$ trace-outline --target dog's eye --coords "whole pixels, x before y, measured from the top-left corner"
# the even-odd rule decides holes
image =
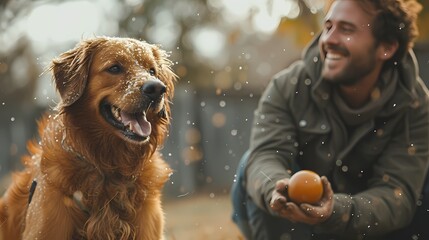
[[[122,66],[116,64],[112,66],[107,69],[108,72],[112,74],[118,74],[123,72],[123,70]]]
[[[156,72],[154,68],[151,68],[149,71],[149,72],[151,76],[155,76],[156,74]]]

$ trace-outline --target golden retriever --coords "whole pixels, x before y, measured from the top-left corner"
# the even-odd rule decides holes
[[[169,177],[171,170],[158,151],[166,136],[170,121],[170,104],[173,93],[176,76],[171,69],[172,64],[166,52],[155,45],[129,38],[95,37],[80,42],[75,48],[64,53],[54,60],[49,68],[53,74],[53,79],[61,98],[53,113],[42,118],[39,122],[40,140],[29,142],[28,147],[30,155],[23,158],[24,170],[13,174],[12,183],[0,201],[0,235],[6,240],[65,240],[69,239],[114,240],[140,239],[151,240],[163,239],[163,230],[164,218],[161,203],[162,188]]]

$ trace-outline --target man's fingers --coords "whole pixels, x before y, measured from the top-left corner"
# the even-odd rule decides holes
[[[333,190],[332,189],[331,185],[329,181],[326,177],[327,176],[322,176],[321,178],[324,190],[323,198],[332,198],[334,194]]]
[[[310,217],[314,218],[318,218],[323,219],[327,218],[328,214],[325,208],[323,208],[323,203],[321,207],[317,207],[309,204],[301,204],[300,207],[305,214]]]
[[[289,181],[289,179],[283,179],[276,182],[275,190],[283,195],[285,195],[286,197],[287,192],[287,188]]]
[[[279,211],[283,208],[285,207],[287,201],[286,197],[282,195],[275,191],[273,194],[272,199],[270,203],[270,207],[275,211]]]
[[[323,196],[320,202],[315,205],[305,203],[298,205],[292,202],[287,202],[287,191],[288,179],[283,179],[276,182],[275,188],[272,194],[272,198],[270,204],[271,209],[279,215],[277,216],[283,217],[293,222],[299,222],[308,224],[312,225],[317,224],[324,221],[329,218],[332,213],[334,201],[334,194],[330,183],[326,177],[324,176],[321,177],[324,188]]]

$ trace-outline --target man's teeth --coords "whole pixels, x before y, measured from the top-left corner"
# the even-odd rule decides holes
[[[327,53],[326,56],[327,59],[340,59],[341,57],[341,55],[339,54],[331,53]]]

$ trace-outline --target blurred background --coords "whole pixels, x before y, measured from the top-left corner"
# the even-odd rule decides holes
[[[229,193],[238,161],[248,146],[249,132],[254,110],[260,95],[272,75],[299,58],[303,48],[320,31],[326,0],[91,0],[62,1],[56,0],[0,0],[0,179],[7,179],[9,172],[20,168],[20,156],[26,153],[26,141],[36,136],[36,121],[44,111],[56,105],[58,99],[49,72],[43,72],[53,57],[73,47],[79,40],[98,35],[131,37],[158,44],[170,54],[174,70],[180,78],[177,84],[173,107],[173,119],[169,137],[162,150],[163,156],[175,171],[166,185],[164,195],[166,204],[167,234],[169,239],[240,239],[229,219],[230,213]],[[429,9],[424,8],[420,16],[420,36],[414,49],[419,60],[421,75],[427,84],[429,80],[429,28],[425,27],[429,22]],[[422,5],[429,8],[429,0],[421,0]]]

